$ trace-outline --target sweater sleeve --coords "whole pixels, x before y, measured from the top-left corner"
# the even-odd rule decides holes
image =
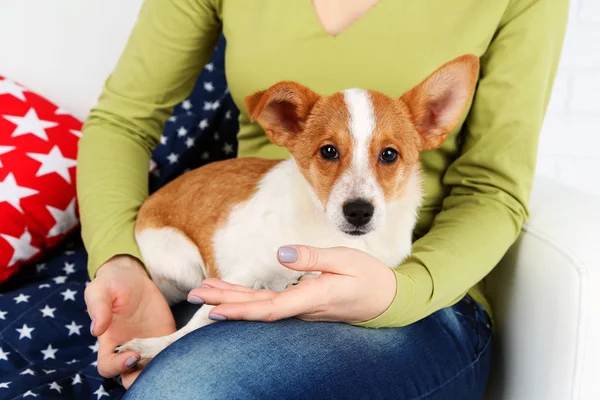
[[[396,327],[411,324],[442,308],[455,303],[490,272],[517,238],[528,215],[528,203],[535,171],[538,140],[561,53],[568,12],[568,0],[512,0],[507,8],[493,39],[481,60],[481,75],[471,109],[461,132],[464,136],[462,152],[446,171],[442,182],[450,190],[429,231],[415,242],[410,256],[394,270],[397,282],[396,298],[386,311],[372,320],[357,324],[368,327]]]
[[[216,6],[209,0],[145,0],[124,50],[114,70],[105,83],[97,104],[91,111],[84,125],[78,153],[77,186],[83,241],[89,255],[88,271],[92,280],[100,266],[115,255],[130,255],[142,260],[134,237],[135,217],[140,205],[148,195],[148,175],[151,152],[158,143],[164,124],[175,106],[190,93],[203,67],[209,60],[220,35],[221,27]]]

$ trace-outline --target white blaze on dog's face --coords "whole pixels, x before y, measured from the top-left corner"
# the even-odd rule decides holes
[[[396,99],[375,91],[359,89],[350,89],[327,96],[321,96],[296,82],[282,82],[246,98],[246,105],[252,120],[258,120],[273,143],[288,148],[303,175],[312,187],[315,197],[333,226],[349,235],[358,236],[377,230],[385,223],[387,205],[399,199],[419,160],[420,151],[438,148],[458,124],[467,107],[475,89],[479,64],[477,56],[466,55],[446,63],[413,89]]]

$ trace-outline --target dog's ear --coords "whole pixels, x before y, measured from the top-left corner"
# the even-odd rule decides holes
[[[264,91],[258,92],[245,98],[245,102],[251,121],[257,121],[261,125],[272,142],[279,146],[287,146],[290,140],[304,129],[307,117],[320,96],[306,87],[295,82],[285,81],[276,84]]]
[[[418,85],[403,95],[400,99],[409,107],[415,126],[421,137],[422,150],[430,150],[440,147],[448,136],[458,124],[472,97],[477,83],[479,68],[479,58],[474,55],[464,55],[446,63],[436,70]]]

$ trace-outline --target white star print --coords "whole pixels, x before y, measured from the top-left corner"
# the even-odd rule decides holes
[[[59,107],[55,111],[55,115],[68,115],[69,113],[68,111]]]
[[[97,400],[104,396],[110,397],[109,396],[108,391],[107,393],[101,384],[97,391],[96,391],[93,393],[97,395]]]
[[[208,92],[212,92],[214,90],[214,86],[213,86],[212,82],[208,81],[210,82],[204,82],[203,85],[204,89]]]
[[[99,344],[97,340],[96,343],[92,346],[88,346],[88,348],[89,348],[95,353],[97,353],[98,352]]]
[[[41,352],[44,356],[44,360],[48,359],[48,358],[52,359],[56,359],[55,356],[55,355],[58,350],[58,349],[53,349],[50,343],[47,348],[45,350],[41,350]]]
[[[208,160],[210,158],[210,154],[207,152],[203,152],[201,156],[202,159],[204,160]]]
[[[11,95],[20,100],[24,102],[26,101],[26,96],[25,98],[24,92],[28,91],[27,89],[19,85],[15,82],[11,80],[5,78],[5,79],[0,81],[0,95],[7,94]]]
[[[168,120],[168,121],[173,122],[174,122],[178,119],[177,118],[176,116],[171,116]]]
[[[73,198],[64,211],[50,206],[45,206],[50,213],[56,222],[54,226],[49,230],[48,234],[48,238],[56,236],[61,235],[68,232],[72,229],[77,226],[79,222],[76,213],[76,200],[77,199]]]
[[[65,266],[63,269],[67,275],[74,273],[75,273],[75,265],[76,264],[72,263],[65,262]]]
[[[215,132],[213,136],[213,138],[215,141],[219,140],[219,132]]]
[[[79,374],[76,374],[73,379],[72,382],[72,386],[77,384],[81,384],[82,383],[81,378]]]
[[[174,153],[171,153],[167,158],[170,163],[170,164],[174,164],[178,162],[179,157],[180,156]]]
[[[0,384],[0,388],[6,388],[8,389],[11,382],[12,384],[12,381],[11,381],[7,381],[9,382],[1,382]]]
[[[217,99],[215,102],[213,102],[211,107],[213,111],[218,109],[220,107],[220,103]]]
[[[71,183],[71,177],[69,172],[69,168],[75,167],[77,163],[76,160],[64,157],[61,152],[59,147],[56,144],[47,154],[39,153],[26,153],[29,157],[34,159],[39,162],[42,163],[37,172],[36,177],[42,176],[53,173],[56,173],[64,179],[67,183]]]
[[[24,395],[23,393],[23,398],[31,396],[36,397],[40,396],[39,395],[34,393],[30,390],[28,390]]]
[[[70,133],[79,138],[81,138],[83,135],[81,131],[70,129],[72,130],[69,130]]]
[[[98,363],[97,360],[91,363],[89,364],[92,366],[97,367]]]
[[[32,134],[48,142],[48,137],[46,131],[46,129],[54,127],[58,125],[58,123],[50,121],[40,120],[34,108],[30,108],[24,117],[4,115],[4,118],[17,126],[10,136],[15,137],[28,134]]]
[[[232,115],[230,114],[232,114],[231,110],[228,110],[225,114],[225,118],[227,119],[231,119]]]
[[[0,360],[3,360],[8,361],[8,357],[7,356],[12,352],[5,352],[1,346],[0,349]]]
[[[204,68],[207,69],[207,70],[212,72],[214,70],[214,66],[213,63],[209,63],[207,64],[206,64]]]
[[[227,155],[232,154],[234,150],[233,149],[233,145],[229,144],[230,143],[225,143],[225,145],[223,147],[223,152]]]
[[[84,325],[78,325],[74,322],[76,321],[72,321],[70,325],[65,325],[66,328],[69,329],[69,333],[68,336],[71,336],[72,334],[81,335],[80,330],[83,326]]]
[[[45,263],[41,263],[36,265],[36,269],[37,273],[40,273],[41,271],[46,269],[46,265]]]
[[[52,286],[49,284],[42,284],[37,287],[40,289],[45,288],[49,288]]]
[[[162,145],[166,145],[168,140],[168,137],[164,136],[161,136],[160,140],[160,144]]]
[[[32,370],[28,368],[29,369],[27,369],[20,373],[20,375],[30,375],[35,376],[35,372]]]
[[[31,242],[32,236],[27,230],[18,238],[3,234],[0,235],[4,240],[10,244],[14,251],[10,261],[9,260],[8,266],[10,267],[16,264],[17,261],[29,260],[33,256],[39,252],[38,248],[31,246]]]
[[[79,361],[80,360],[74,359],[70,360],[72,361],[67,361],[66,364],[69,364],[67,365],[73,364]]]
[[[15,149],[15,146],[0,146],[0,155],[7,153]],[[0,159],[0,168],[4,167],[3,166],[3,165]],[[2,82],[3,81],[0,81],[0,85]]]
[[[66,282],[67,278],[67,276],[58,276],[52,279],[57,283],[55,284],[62,284]]]
[[[49,385],[51,390],[57,390],[60,394],[62,389],[62,387],[61,386],[56,383],[58,382],[53,382]]]
[[[6,319],[5,317],[7,313],[8,312],[2,311],[0,309],[0,319],[4,320]]]
[[[64,254],[67,255],[72,255],[76,252],[72,250],[65,250]]]
[[[43,309],[39,310],[42,312],[43,316],[44,317],[48,317],[55,318],[54,312],[56,311],[56,308],[50,308],[47,304]]]
[[[23,293],[20,293],[19,296],[15,297],[14,298],[15,302],[16,300],[16,304],[18,304],[24,302],[28,302],[28,299],[32,296],[28,295],[24,295]]]
[[[65,301],[70,300],[75,301],[75,295],[77,292],[70,289],[66,289],[68,290],[59,293],[64,296],[63,301]]]
[[[212,109],[212,104],[211,102],[207,102],[205,101],[203,106],[203,110],[206,111],[208,111]]]
[[[207,128],[209,124],[208,125],[208,120],[206,119],[202,119],[204,120],[201,120],[198,126],[199,126],[199,128],[203,130]]]
[[[185,143],[188,149],[189,148],[190,148],[194,146],[195,144],[195,139],[191,137],[187,139]]]
[[[53,369],[49,370],[43,369],[42,371],[46,374],[51,374],[57,371]]]
[[[186,110],[190,110],[192,108],[192,104],[191,101],[187,100],[184,100],[182,104],[182,108]]]
[[[16,328],[16,331],[20,334],[19,339],[20,340],[24,338],[32,339],[31,332],[32,332],[36,329],[34,328],[28,327],[25,323],[22,328]]]
[[[38,191],[33,189],[18,185],[13,174],[14,173],[9,173],[4,180],[5,181],[0,182],[0,203],[7,202],[23,214],[23,210],[20,203],[21,199],[40,193]]]
[[[182,126],[182,127],[179,128],[177,132],[179,137],[183,137],[183,136],[187,135],[188,132],[186,128]]]

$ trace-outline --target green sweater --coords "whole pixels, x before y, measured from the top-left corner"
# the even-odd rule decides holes
[[[475,98],[460,127],[447,140],[442,148],[423,153],[425,201],[419,216],[412,253],[401,265],[393,265],[397,281],[396,299],[382,315],[358,325],[370,327],[405,326],[456,302],[468,292],[492,313],[484,296],[483,281],[516,239],[528,214],[528,202],[535,170],[538,139],[561,52],[568,11],[568,0],[383,0],[344,32],[334,38],[323,30],[309,0],[146,0],[126,47],[85,124],[79,150],[77,180],[83,239],[89,254],[89,274],[93,278],[98,268],[113,255],[126,254],[142,259],[133,234],[137,210],[148,194],[148,171],[151,152],[157,145],[164,125],[174,106],[189,95],[203,66],[208,62],[221,31],[227,39],[226,74],[232,96],[240,110],[239,157],[286,158],[287,150],[271,144],[258,124],[250,122],[242,99],[281,80],[295,80],[324,95],[351,87],[371,88],[397,98],[445,62],[469,52],[481,57],[481,73]]]

